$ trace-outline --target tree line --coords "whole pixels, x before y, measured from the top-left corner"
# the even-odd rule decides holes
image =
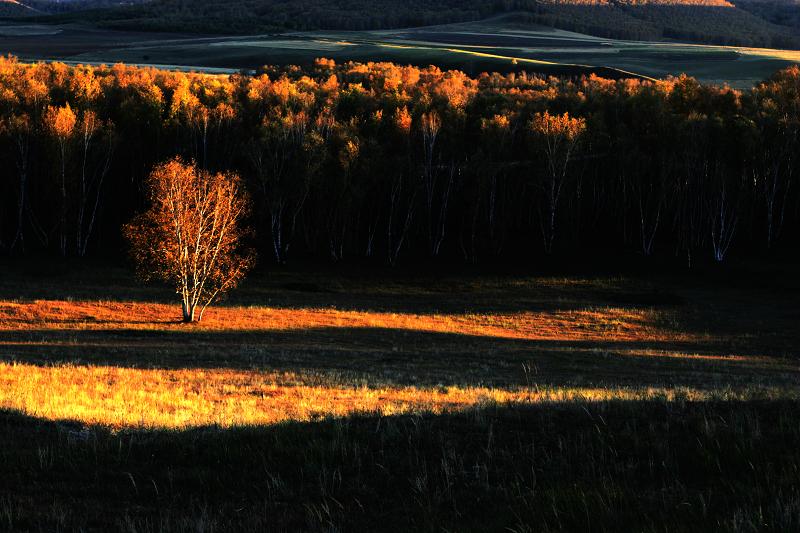
[[[336,63],[321,58],[311,67],[266,67],[254,74],[230,76],[175,72],[121,65],[106,67],[26,64],[7,58],[0,60],[0,157],[4,163],[0,188],[0,249],[5,255],[100,256],[122,257],[126,253],[121,227],[148,207],[147,177],[157,165],[178,156],[210,174],[231,172],[240,176],[252,204],[248,223],[261,262],[322,261],[367,261],[392,265],[439,261],[530,263],[541,257],[588,254],[612,257],[624,252],[677,258],[688,261],[721,261],[730,256],[761,257],[766,251],[792,251],[797,247],[800,203],[794,165],[800,153],[800,69],[791,66],[749,91],[702,84],[687,76],[658,81],[542,77],[525,73],[483,74],[473,79],[460,72],[381,63]]]

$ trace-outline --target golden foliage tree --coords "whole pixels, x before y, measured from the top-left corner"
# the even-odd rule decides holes
[[[147,183],[151,208],[137,217],[123,229],[131,245],[133,256],[142,277],[147,280],[155,278],[174,284],[177,292],[181,297],[184,322],[200,321],[206,308],[223,293],[235,287],[254,263],[254,254],[242,250],[242,239],[247,232],[242,223],[249,210],[249,201],[243,190],[239,176],[231,173],[211,173],[197,169],[194,163],[187,164],[177,158],[157,166],[149,176]]]
[[[67,149],[74,133],[78,118],[68,103],[62,107],[49,106],[46,111],[44,120],[46,128],[57,142],[60,159],[60,195],[61,199],[59,228],[60,234],[59,242],[62,256],[66,256],[67,248],[66,232],[67,220],[67,194],[66,171]]]
[[[542,181],[544,210],[540,217],[545,250],[549,254],[552,250],[556,232],[556,218],[557,210],[564,185],[569,177],[568,170],[578,144],[586,130],[586,119],[570,117],[568,113],[561,115],[552,115],[546,111],[542,113],[537,113],[529,123],[529,127],[544,154],[546,170]]]

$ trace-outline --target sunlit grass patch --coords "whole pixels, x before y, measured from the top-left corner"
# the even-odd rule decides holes
[[[288,274],[255,281],[206,314],[201,324],[180,324],[180,310],[165,288],[140,288],[122,276],[107,284],[53,282],[44,292],[37,278],[28,290],[8,278],[0,311],[0,529],[27,531],[332,531],[518,531],[651,530],[656,523],[664,530],[797,531],[800,368],[794,355],[797,335],[794,294],[764,292],[622,279],[456,278],[437,282],[406,279],[357,279]]]
[[[36,300],[28,302],[0,302],[0,331],[48,329],[85,331],[116,330],[240,331],[284,331],[320,328],[378,328],[475,336],[519,339],[600,340],[611,332],[619,340],[665,339],[676,334],[658,325],[659,313],[651,309],[632,309],[617,307],[604,307],[547,311],[492,312],[484,313],[420,313],[344,310],[332,308],[302,308],[292,309],[256,306],[242,307],[219,307],[209,310],[202,323],[188,326],[179,322],[179,309],[175,305],[141,302],[107,301]]]
[[[0,364],[0,407],[38,418],[50,420],[69,420],[114,427],[181,428],[213,425],[222,427],[266,425],[289,421],[306,421],[364,413],[376,413],[384,416],[419,413],[443,414],[488,404],[529,404],[547,402],[573,402],[623,400],[707,400],[711,398],[740,399],[792,396],[792,392],[777,387],[739,390],[725,389],[712,392],[689,388],[642,387],[638,388],[543,387],[499,388],[447,386],[433,387],[393,387],[343,386],[334,382],[322,383],[323,377],[299,374],[221,369],[187,369],[173,370],[74,365],[41,366],[25,364]]]
[[[436,293],[411,283],[406,301],[399,294],[400,284],[352,286],[343,281],[341,291],[361,294],[352,307],[320,306],[318,297],[290,291],[295,306],[251,303],[213,307],[200,324],[181,324],[178,305],[158,301],[70,298],[0,301],[0,343],[7,363],[0,363],[0,407],[46,420],[70,420],[116,427],[180,428],[210,425],[225,427],[272,424],[369,413],[385,415],[463,411],[488,403],[507,404],[584,401],[730,397],[792,397],[800,372],[791,360],[775,356],[774,348],[752,349],[763,337],[744,327],[730,334],[730,325],[705,320],[718,315],[699,307],[658,303],[679,297],[638,288],[625,293],[618,279],[521,279],[507,286],[493,279],[451,282],[476,298],[439,311]],[[514,306],[505,305],[509,289],[518,297]]]

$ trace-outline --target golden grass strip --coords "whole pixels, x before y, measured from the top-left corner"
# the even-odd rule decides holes
[[[656,398],[702,400],[711,397],[710,393],[688,388],[675,389],[659,388],[563,388],[503,390],[480,387],[454,387],[420,388],[410,386],[373,388],[335,385],[305,385],[301,376],[290,373],[275,373],[221,369],[192,369],[170,370],[71,365],[43,366],[13,363],[0,363],[0,407],[47,420],[67,420],[113,427],[180,428],[214,425],[224,427],[274,424],[286,421],[307,421],[327,417],[341,417],[357,413],[375,413],[386,415],[428,412],[439,413],[465,409],[489,403],[521,403],[652,399]],[[761,391],[757,394],[786,397],[786,391]],[[723,393],[736,397],[745,393],[729,392]]]
[[[547,340],[604,340],[612,333],[615,341],[672,340],[689,337],[657,326],[657,312],[649,309],[629,309],[613,307],[590,309],[469,314],[425,314],[360,311],[319,308],[288,309],[263,307],[217,307],[209,310],[201,324],[187,325],[180,323],[179,308],[175,305],[151,303],[111,301],[36,300],[28,302],[0,302],[0,330],[89,330],[94,331],[118,329],[184,331],[283,331],[325,328],[378,328],[514,339]]]

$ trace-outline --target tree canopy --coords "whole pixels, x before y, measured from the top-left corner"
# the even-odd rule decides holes
[[[253,206],[254,244],[265,263],[352,261],[395,264],[425,264],[436,261],[495,262],[530,266],[543,256],[617,257],[620,253],[676,257],[689,262],[792,252],[800,235],[799,202],[795,163],[800,153],[800,69],[792,66],[749,91],[702,84],[687,76],[657,81],[590,77],[548,78],[523,73],[468,75],[459,72],[382,63],[336,63],[321,58],[313,67],[265,67],[254,75],[208,75],[123,66],[71,67],[58,63],[27,65],[8,57],[0,61],[0,156],[7,162],[0,187],[0,249],[5,253],[120,257],[124,245],[119,228],[149,204],[148,177],[155,166],[176,157],[196,161],[200,172],[237,174]]]
[[[178,159],[173,159],[156,167],[146,181],[150,204],[150,208],[124,227],[140,272],[145,279],[157,278],[173,284],[182,301],[183,321],[190,322],[201,319],[206,308],[222,294],[236,286],[253,264],[253,254],[242,252],[243,222],[249,208],[247,197],[240,184],[240,178],[234,174],[200,172],[193,163],[187,164]]]

